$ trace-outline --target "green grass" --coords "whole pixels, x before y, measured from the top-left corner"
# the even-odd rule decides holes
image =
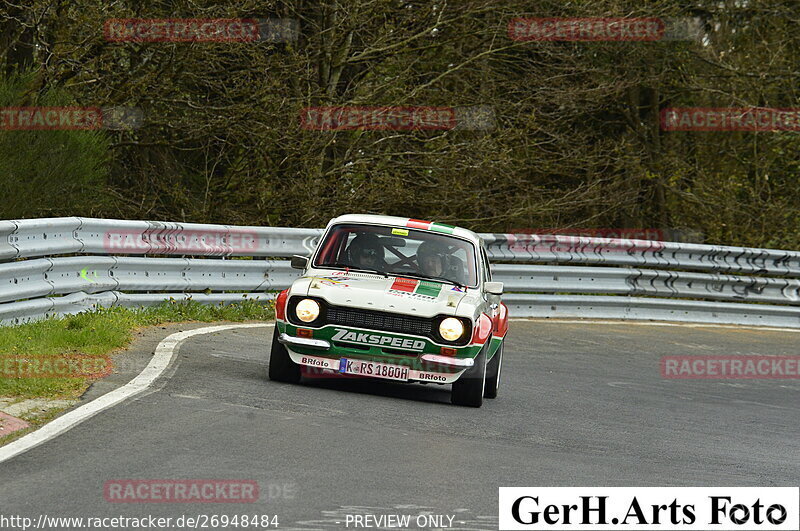
[[[61,318],[56,318],[10,327],[0,328],[0,368],[5,359],[28,356],[47,357],[72,356],[78,354],[97,356],[106,356],[119,349],[127,347],[132,342],[133,332],[144,327],[168,323],[191,322],[270,320],[274,317],[272,301],[244,301],[230,305],[203,305],[194,301],[184,302],[170,301],[154,307],[134,310],[119,308],[102,309]],[[0,398],[75,398],[80,396],[93,381],[86,378],[13,378],[5,376],[0,371]]]

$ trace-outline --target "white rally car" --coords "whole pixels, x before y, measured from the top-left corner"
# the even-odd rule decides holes
[[[499,387],[504,341],[508,326],[508,309],[500,300],[503,284],[493,281],[483,240],[472,231],[443,224],[398,217],[367,215],[345,215],[330,221],[313,255],[309,257],[294,256],[292,266],[303,271],[303,275],[276,297],[276,324],[268,371],[270,379],[285,382],[299,382],[302,366],[322,374],[343,374],[399,381],[433,382],[452,385],[451,399],[454,404],[481,407],[484,398],[496,398]]]

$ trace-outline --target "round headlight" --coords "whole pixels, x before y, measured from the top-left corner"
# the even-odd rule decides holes
[[[296,316],[302,321],[308,323],[314,321],[319,316],[320,310],[320,306],[316,301],[309,299],[304,299],[298,303],[295,309]]]
[[[458,319],[449,317],[441,321],[439,328],[440,335],[447,341],[456,341],[464,334],[464,324]]]

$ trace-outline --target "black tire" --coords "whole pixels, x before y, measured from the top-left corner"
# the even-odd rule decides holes
[[[268,372],[268,376],[270,380],[288,383],[298,383],[301,377],[300,366],[292,361],[285,346],[278,341],[279,332],[277,326],[275,326],[272,343],[270,357]]]
[[[487,364],[486,387],[485,385],[484,396],[486,398],[493,399],[497,397],[500,384],[501,371],[502,367],[502,359],[504,343],[502,341],[496,353]]]
[[[457,380],[452,385],[451,398],[451,402],[456,405],[472,407],[481,407],[485,390],[487,365],[486,360],[486,353],[487,347],[484,347],[475,359],[473,366],[469,369]]]

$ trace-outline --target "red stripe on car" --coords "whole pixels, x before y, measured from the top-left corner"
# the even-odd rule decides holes
[[[414,279],[400,278],[396,278],[393,283],[390,289],[392,290],[412,293],[416,287],[419,281]]]
[[[406,225],[408,227],[428,230],[432,222],[428,221],[419,220],[413,219],[409,219]]]

